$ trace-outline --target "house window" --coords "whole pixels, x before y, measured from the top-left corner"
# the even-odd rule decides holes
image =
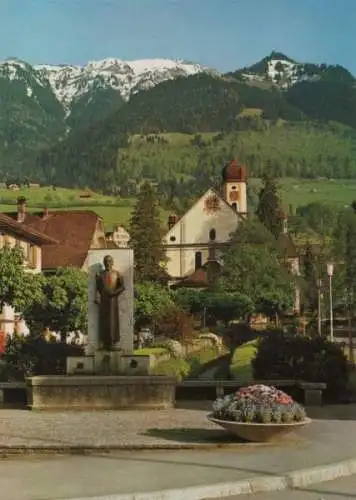
[[[200,251],[195,253],[195,270],[196,270],[202,267],[202,253]]]
[[[209,234],[209,238],[212,242],[213,241],[216,239],[216,231],[214,228],[210,230]]]

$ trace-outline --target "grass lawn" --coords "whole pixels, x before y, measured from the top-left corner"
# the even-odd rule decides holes
[[[356,180],[344,179],[331,180],[325,179],[317,179],[313,180],[290,178],[281,178],[278,181],[283,202],[287,210],[290,203],[294,208],[314,202],[321,202],[334,205],[342,206],[349,205],[352,201],[356,199]],[[248,181],[251,186],[259,186],[262,181],[253,178]]]
[[[211,361],[221,355],[216,347],[212,347],[210,348],[206,348],[190,354],[185,358],[172,358],[160,362],[154,367],[153,372],[156,375],[175,376],[179,381],[188,376],[194,377],[199,371],[203,365]]]
[[[166,349],[162,347],[149,347],[147,348],[143,348],[134,350],[134,355],[155,355],[157,356],[162,355],[168,353],[167,349]]]
[[[131,213],[136,202],[136,198],[117,198],[113,196],[108,196],[95,193],[89,190],[83,190],[60,188],[54,190],[50,187],[41,187],[39,188],[24,188],[18,191],[12,191],[5,189],[0,189],[0,212],[7,212],[16,211],[17,198],[21,196],[26,198],[29,212],[41,211],[45,207],[54,210],[91,210],[95,212],[103,219],[106,230],[110,230],[116,224],[128,225]],[[162,210],[162,221],[166,221],[167,214]],[[91,198],[80,198],[85,193],[89,193]]]
[[[254,357],[256,351],[257,339],[252,341],[248,342],[235,349],[232,359],[230,367],[230,371],[233,378],[240,379],[244,379],[249,380],[253,378],[252,370],[251,361]]]

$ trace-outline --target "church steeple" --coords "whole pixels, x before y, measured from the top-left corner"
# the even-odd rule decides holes
[[[233,160],[224,166],[222,173],[223,183],[223,195],[226,202],[230,205],[238,212],[242,214],[247,214],[247,169],[246,165],[240,165],[234,160]]]

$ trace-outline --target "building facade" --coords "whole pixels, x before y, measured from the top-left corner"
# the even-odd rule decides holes
[[[200,289],[206,288],[220,271],[222,252],[229,244],[232,235],[244,221],[247,215],[247,169],[245,165],[239,165],[235,160],[225,166],[222,171],[222,180],[221,193],[212,188],[208,189],[194,205],[180,218],[173,214],[169,216],[167,221],[168,229],[164,238],[164,242],[167,258],[166,270],[170,278],[170,286],[176,288],[181,286],[194,287]],[[287,216],[281,212],[281,225],[282,231],[277,243],[281,248],[285,263],[289,271],[295,275],[299,275],[299,259],[297,250],[288,232]],[[296,312],[300,309],[300,290],[296,286],[294,305]]]
[[[41,272],[42,266],[42,255],[43,249],[57,244],[57,240],[46,235],[36,230],[25,227],[19,222],[4,214],[0,214],[0,249],[8,245],[11,249],[18,245],[23,251],[25,260],[24,262],[27,272],[36,273]],[[0,315],[0,330],[5,334],[12,334],[15,330],[19,333],[27,333],[27,328],[19,313],[15,312],[11,306],[5,305],[2,309]]]
[[[37,231],[57,241],[50,247],[44,247],[42,252],[41,267],[42,271],[47,272],[52,272],[61,267],[75,267],[87,271],[87,258],[89,249],[94,248],[107,248],[103,221],[95,212],[87,210],[66,210],[62,211],[45,209],[41,212],[31,213],[27,212],[26,199],[22,197],[18,198],[17,212],[7,214],[24,228]]]
[[[168,217],[168,231],[164,238],[167,257],[167,272],[172,279],[172,286],[189,281],[192,285],[198,274],[202,278],[202,273],[208,273],[208,267],[217,269],[220,265],[221,249],[229,243],[231,235],[243,220],[247,213],[247,170],[245,166],[237,164],[235,160],[224,167],[222,174],[222,195],[213,188],[208,189],[194,205],[180,218],[173,214]]]

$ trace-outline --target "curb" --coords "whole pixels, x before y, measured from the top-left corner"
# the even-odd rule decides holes
[[[101,445],[87,445],[89,446],[81,445],[75,446],[61,445],[55,446],[51,445],[47,446],[39,445],[41,446],[0,446],[0,457],[9,456],[44,455],[89,455],[95,453],[109,453],[123,451],[158,451],[204,450],[208,451],[211,450],[230,449],[235,450],[239,449],[273,447],[278,445],[274,443],[258,443],[240,442],[230,443],[193,443],[171,444],[167,443],[157,444],[143,444]],[[291,445],[296,445],[296,442],[286,443],[286,446]]]
[[[356,458],[348,460],[317,467],[295,471],[279,476],[259,476],[244,480],[233,482],[190,487],[179,489],[146,492],[142,492],[106,495],[102,496],[78,497],[66,500],[189,500],[210,500],[245,494],[251,494],[276,491],[282,490],[304,488],[310,485],[332,480],[356,474]]]

